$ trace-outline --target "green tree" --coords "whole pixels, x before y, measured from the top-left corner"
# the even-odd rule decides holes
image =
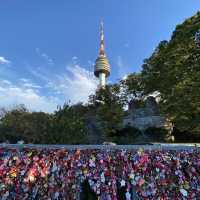
[[[121,90],[120,91],[120,96],[121,100],[124,104],[125,105],[133,99],[143,99],[144,95],[144,87],[142,78],[141,73],[130,73],[125,79],[121,80],[119,85],[120,85]]]
[[[0,130],[1,140],[3,141],[8,140],[11,142],[17,142],[17,140],[23,140],[27,143],[46,143],[47,141],[48,135],[52,121],[52,115],[42,112],[30,112],[22,105],[19,106],[9,111],[4,111],[4,113],[0,121]]]
[[[87,133],[85,119],[84,114],[85,116],[86,108],[82,104],[78,104],[70,106],[71,105],[65,104],[64,106],[59,108],[54,114],[53,119],[53,127],[50,134],[49,139],[50,139],[50,143],[65,144],[76,144],[87,143]]]
[[[95,108],[96,112],[96,116],[100,127],[101,127],[104,139],[106,140],[113,141],[113,140],[116,136],[116,131],[122,127],[123,111],[123,102],[121,101],[120,94],[119,96],[120,90],[119,85],[115,84],[116,85],[109,85],[96,91],[96,94],[90,97],[90,104],[92,104]]]
[[[200,133],[200,48],[198,44],[198,33],[200,29],[200,13],[197,13],[196,15],[186,21],[182,24],[177,26],[169,42],[165,41],[161,42],[158,47],[149,59],[146,59],[143,66],[142,74],[145,94],[156,92],[160,93],[160,105],[163,113],[169,117],[169,118],[180,131],[187,131],[193,133]]]

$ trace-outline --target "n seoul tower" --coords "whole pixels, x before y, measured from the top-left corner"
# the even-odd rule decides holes
[[[100,31],[100,46],[99,53],[98,57],[95,62],[94,74],[99,80],[99,88],[105,88],[106,84],[106,79],[110,74],[110,66],[107,58],[105,54],[104,37],[103,23],[101,20]]]

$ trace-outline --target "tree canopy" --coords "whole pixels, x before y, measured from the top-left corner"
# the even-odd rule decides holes
[[[170,41],[162,41],[158,46],[150,58],[146,59],[143,65],[142,74],[142,78],[144,85],[144,92],[147,94],[155,92],[159,92],[161,100],[160,105],[164,114],[167,115],[177,128],[182,131],[186,131],[194,133],[200,133],[200,44],[200,13],[197,13],[196,15],[188,19],[182,24],[177,26]]]

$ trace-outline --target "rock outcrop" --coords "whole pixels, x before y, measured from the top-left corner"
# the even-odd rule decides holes
[[[154,97],[151,96],[146,99],[145,104],[143,107],[140,106],[137,100],[132,100],[129,105],[129,108],[124,118],[123,122],[124,126],[128,126],[126,125],[132,126],[139,129],[139,130],[143,131],[150,127],[152,127],[161,128],[165,126],[166,118],[161,116],[159,112],[158,106],[156,101]]]
[[[151,138],[151,136],[145,134],[145,131],[150,128],[154,128],[166,130],[166,135],[164,135],[163,142],[166,141],[170,141],[173,139],[171,135],[173,128],[173,127],[169,120],[165,117],[160,114],[159,110],[158,105],[154,97],[150,96],[149,96],[144,103],[142,107],[138,100],[132,100],[129,105],[128,111],[126,113],[123,121],[123,125],[124,127],[129,126],[134,127],[140,130],[143,133],[138,137],[140,138],[136,138],[136,141],[143,142],[156,142],[155,139]]]

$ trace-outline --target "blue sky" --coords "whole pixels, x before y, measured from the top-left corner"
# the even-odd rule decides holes
[[[171,35],[177,24],[181,23],[187,18],[196,13],[200,8],[200,1],[196,0],[153,0],[149,1],[145,0],[127,0],[123,1],[119,0],[61,0],[57,1],[43,0],[34,0],[30,1],[24,0],[8,0],[0,2],[0,107],[7,106],[11,107],[18,104],[24,104],[29,108],[33,110],[42,110],[48,112],[52,112],[58,104],[62,105],[66,101],[71,100],[72,104],[81,101],[87,101],[87,97],[96,89],[97,81],[92,74],[93,64],[98,54],[99,40],[99,22],[102,17],[104,21],[106,52],[110,62],[112,70],[109,82],[115,82],[129,73],[133,72],[140,71],[142,63],[145,58],[149,57],[157,45],[161,40],[169,40]]]

